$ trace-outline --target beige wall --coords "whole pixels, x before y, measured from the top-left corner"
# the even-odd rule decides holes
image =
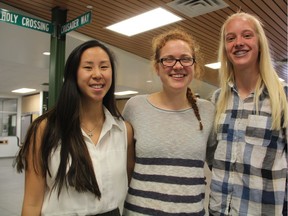
[[[22,97],[22,114],[29,113],[39,113],[40,111],[40,94],[34,94],[36,95],[31,95]]]
[[[117,99],[116,102],[117,107],[122,114],[122,112],[124,107],[128,99]]]

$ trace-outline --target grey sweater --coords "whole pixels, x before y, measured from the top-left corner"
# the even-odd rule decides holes
[[[201,99],[197,99],[197,103],[203,126],[203,132],[199,128],[199,123],[192,108],[178,111],[172,111],[160,109],[150,104],[146,95],[131,97],[124,108],[123,113],[124,118],[132,124],[136,141],[135,152],[136,150],[136,162],[134,171],[125,205],[124,215],[136,215],[140,214],[149,215],[179,215],[183,214],[194,215],[204,215],[205,180],[203,167],[206,159],[206,150],[208,149],[207,155],[210,164],[214,153],[208,150],[214,146],[214,138],[211,134],[213,125],[215,108],[211,102]]]

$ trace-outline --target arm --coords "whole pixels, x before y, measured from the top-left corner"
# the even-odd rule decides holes
[[[32,145],[33,139],[31,140],[29,148],[29,152],[27,156],[27,167],[25,171],[25,181],[24,196],[22,210],[22,216],[32,216],[41,215],[42,203],[43,203],[46,184],[45,178],[42,174],[41,165],[41,155],[40,150],[42,134],[43,128],[45,123],[43,121],[37,131],[35,145],[36,154],[35,152],[34,154]],[[34,160],[34,165],[33,163]]]
[[[282,214],[285,215],[287,215],[288,197],[288,190],[287,192],[288,188],[288,170],[287,168],[286,177],[286,185],[285,192],[284,205]],[[286,147],[283,148],[286,148],[286,155],[287,167],[288,165],[288,156],[287,158],[288,154],[287,156],[288,148],[288,128],[286,127],[283,131],[284,133],[286,143]]]
[[[135,144],[133,134],[133,129],[130,123],[126,122],[125,122],[127,130],[127,138],[128,142],[127,155],[127,169],[128,179],[128,183],[130,183],[131,177],[134,169],[135,159]]]
[[[215,115],[214,116],[212,120],[212,126],[208,139],[206,153],[206,161],[208,166],[211,171],[212,169],[212,164],[214,159],[214,155],[217,145],[217,136],[215,127],[214,123],[215,119]],[[216,97],[218,97],[219,95],[217,96],[217,93],[214,92],[214,93],[211,100],[212,100],[211,102],[215,105],[216,101]],[[213,110],[214,114],[216,113],[215,106]]]
[[[212,169],[212,164],[214,159],[214,155],[217,145],[217,140],[215,131],[212,128],[212,130],[209,137],[207,145],[206,154],[206,161],[208,166],[211,171]]]

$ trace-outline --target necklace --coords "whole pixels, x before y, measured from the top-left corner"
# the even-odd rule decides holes
[[[87,130],[88,131],[87,134],[90,138],[93,136],[93,132],[97,127],[98,126],[95,127],[91,130],[87,129],[84,125],[82,122],[82,124],[83,128]]]

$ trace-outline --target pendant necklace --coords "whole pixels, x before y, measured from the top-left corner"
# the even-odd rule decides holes
[[[97,127],[97,126],[93,129],[91,130],[87,129],[84,125],[83,123],[82,125],[84,128],[85,129],[88,131],[87,134],[90,138],[93,136],[93,132]]]

